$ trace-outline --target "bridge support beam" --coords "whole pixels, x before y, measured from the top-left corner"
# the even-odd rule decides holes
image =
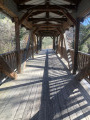
[[[53,36],[53,48],[55,51],[55,36]]]
[[[37,53],[38,55],[38,51],[39,47],[38,49],[39,40],[38,39],[39,37],[37,35]]]
[[[73,74],[77,74],[76,73],[78,66],[78,62],[77,64],[78,60],[77,62],[78,56],[78,48],[79,34],[80,22],[80,18],[77,18],[76,23],[76,27],[75,36],[74,49],[74,63],[73,70]]]
[[[16,48],[17,54],[16,52],[17,56],[17,70],[19,74],[21,71],[21,59],[20,48],[20,44],[19,31],[19,19],[17,18],[15,18],[15,32],[16,44]]]
[[[34,58],[34,34],[32,29],[31,34],[31,46],[32,54],[32,58]]]
[[[42,36],[40,36],[40,51],[42,48]]]

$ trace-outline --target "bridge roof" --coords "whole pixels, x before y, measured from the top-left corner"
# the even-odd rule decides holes
[[[47,32],[48,33],[50,33],[50,35],[54,33],[59,34],[59,32],[57,28],[59,28],[63,27],[64,23],[68,22],[69,20],[69,24],[72,25],[76,23],[75,19],[71,16],[72,13],[76,11],[77,8],[79,3],[82,0],[14,0],[14,1],[17,5],[18,7],[18,11],[22,14],[23,18],[22,16],[20,23],[21,24],[23,20],[27,20],[28,22],[32,24],[32,25],[36,30],[36,34],[41,34],[39,33],[43,32],[43,34]]]

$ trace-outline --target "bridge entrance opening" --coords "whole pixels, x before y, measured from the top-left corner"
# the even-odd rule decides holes
[[[53,49],[53,39],[50,37],[44,37],[42,40],[42,49]]]

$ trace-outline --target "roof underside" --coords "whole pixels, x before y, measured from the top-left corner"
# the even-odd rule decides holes
[[[70,15],[72,12],[76,10],[78,5],[80,1],[81,0],[15,0],[13,1],[17,4],[19,12],[22,12],[20,13],[24,14],[22,18],[23,19],[25,19],[31,23],[32,23],[33,27],[34,27],[38,30],[36,30],[37,35],[39,32],[39,34],[41,33],[45,34],[47,33],[51,35],[51,34],[56,33],[58,34],[58,32],[57,28],[62,26],[64,22],[67,22],[68,18],[72,19],[72,21],[74,21],[72,17]]]

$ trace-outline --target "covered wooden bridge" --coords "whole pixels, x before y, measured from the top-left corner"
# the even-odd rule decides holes
[[[9,16],[10,16],[15,25],[16,50],[9,53],[5,53],[0,55],[0,120],[90,120],[90,61],[90,54],[86,54],[79,51],[78,52],[79,30],[80,26],[80,22],[84,20],[84,17],[90,14],[90,0],[0,0],[0,10]],[[20,41],[19,32],[20,34],[19,28],[23,26],[29,30],[29,36],[26,48],[24,49],[20,49]],[[74,44],[74,49],[68,48],[66,37],[64,33],[69,30],[69,28],[75,29]],[[51,37],[53,40],[53,49],[46,50],[42,50],[42,39],[47,36]],[[1,79],[3,75],[3,81]]]

